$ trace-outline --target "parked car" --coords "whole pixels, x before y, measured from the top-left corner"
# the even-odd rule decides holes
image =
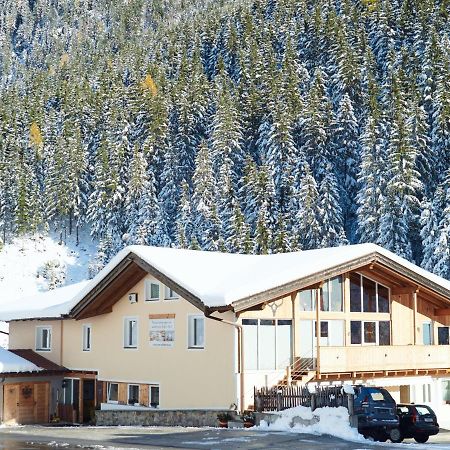
[[[436,435],[439,431],[439,425],[435,413],[429,406],[420,404],[397,404],[397,412],[400,422],[399,426],[401,437],[393,442],[400,442],[407,438],[413,438],[420,443],[425,443],[431,435]]]
[[[376,440],[383,442],[390,438],[393,442],[399,442],[401,435],[399,428],[399,419],[397,414],[395,401],[386,389],[377,387],[359,386],[354,386],[353,414],[357,419],[358,432],[362,434],[366,437],[371,437]]]

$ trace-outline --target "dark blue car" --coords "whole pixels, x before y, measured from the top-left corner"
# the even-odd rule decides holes
[[[355,394],[353,404],[353,414],[357,417],[358,425],[358,432],[362,434],[366,437],[371,437],[376,440],[383,442],[390,438],[393,442],[399,442],[401,435],[399,428],[399,419],[397,413],[395,401],[386,389],[376,387],[360,386],[354,386],[354,390]]]

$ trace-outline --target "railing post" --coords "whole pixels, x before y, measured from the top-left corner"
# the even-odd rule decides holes
[[[291,386],[292,382],[292,378],[291,367],[289,364],[286,369],[286,378],[287,386]]]

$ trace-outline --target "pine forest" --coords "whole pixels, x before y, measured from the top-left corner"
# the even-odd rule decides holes
[[[18,235],[55,230],[73,233],[84,226],[99,243],[96,267],[101,268],[122,246],[138,244],[264,254],[368,242],[376,243],[439,275],[450,279],[450,0],[2,0],[0,7],[0,230],[3,243]]]

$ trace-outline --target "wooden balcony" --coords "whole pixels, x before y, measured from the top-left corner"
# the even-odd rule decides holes
[[[445,346],[431,345],[427,346],[423,345],[407,345],[403,346],[360,346],[338,347],[320,347],[320,373],[323,374],[331,373],[335,374],[342,373],[354,373],[358,372],[362,373],[381,372],[407,372],[411,375],[421,373],[428,370],[441,372],[446,370],[450,373],[450,346]]]

